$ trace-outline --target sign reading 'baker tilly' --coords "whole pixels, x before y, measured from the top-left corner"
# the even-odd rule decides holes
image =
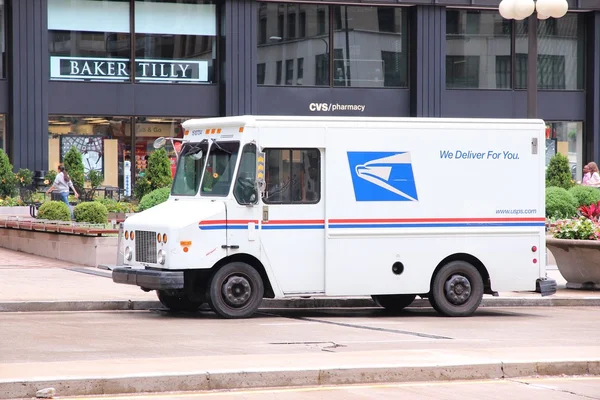
[[[131,63],[129,59],[113,58],[61,57],[51,57],[51,78],[56,79],[91,80],[129,80],[131,73]],[[136,81],[161,81],[208,82],[208,61],[162,60],[156,60],[142,59],[135,62],[135,73]]]

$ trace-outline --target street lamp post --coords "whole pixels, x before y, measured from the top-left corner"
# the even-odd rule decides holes
[[[557,18],[563,17],[568,12],[568,5],[567,0],[502,0],[499,6],[499,12],[502,17],[506,19],[524,20],[528,17],[528,40],[527,105],[527,118],[537,118],[537,60],[538,56],[537,45],[537,19],[544,20],[550,17]]]

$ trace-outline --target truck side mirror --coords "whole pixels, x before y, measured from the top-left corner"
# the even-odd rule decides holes
[[[164,146],[166,142],[166,138],[162,137],[160,137],[154,140],[156,141],[153,142],[153,146],[155,149],[159,149],[163,147]]]
[[[256,181],[258,190],[261,196],[261,198],[264,193],[265,187],[266,186],[265,179],[265,152],[258,152],[257,154],[256,177]]]

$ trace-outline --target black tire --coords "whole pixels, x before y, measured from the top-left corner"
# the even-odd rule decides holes
[[[398,312],[409,306],[415,299],[417,295],[411,294],[403,294],[401,295],[376,295],[372,296],[373,300],[380,306],[391,312]]]
[[[227,318],[246,318],[252,316],[256,311],[260,305],[264,294],[264,284],[260,275],[257,270],[245,263],[239,262],[234,262],[224,266],[215,272],[211,280],[209,288],[209,304],[212,310],[222,317]]]
[[[171,295],[166,293],[165,291],[157,290],[157,295],[160,302],[164,306],[173,311],[194,311],[198,310],[203,303],[198,301],[192,301],[186,296]]]
[[[472,264],[462,261],[452,261],[441,268],[435,276],[432,284],[430,296],[430,302],[436,311],[443,315],[453,317],[463,317],[472,315],[480,305],[483,296],[484,286],[482,278],[479,272]]]

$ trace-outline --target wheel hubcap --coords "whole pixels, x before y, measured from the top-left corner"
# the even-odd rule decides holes
[[[471,293],[471,285],[468,279],[463,276],[457,275],[453,275],[446,281],[445,286],[445,296],[452,304],[459,305],[463,304],[469,300]]]
[[[229,305],[235,307],[240,307],[246,304],[249,299],[250,299],[252,292],[251,286],[248,280],[242,276],[231,276],[226,279],[222,287],[222,292],[225,302]]]

